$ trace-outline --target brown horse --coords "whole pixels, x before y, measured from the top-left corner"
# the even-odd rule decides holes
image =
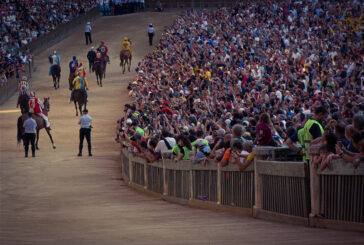
[[[36,121],[37,125],[36,130],[36,149],[39,150],[38,144],[39,138],[39,131],[44,128],[46,131],[51,141],[53,149],[56,149],[52,136],[49,129],[47,127],[46,129],[46,124],[43,118],[37,115],[32,114],[32,118]],[[19,144],[23,138],[24,131],[23,124],[25,120],[29,118],[28,114],[24,113],[23,115],[18,118],[17,127],[18,129],[17,134],[17,138]],[[49,96],[48,98],[44,98],[44,107],[43,111],[47,116],[50,109],[49,98]]]
[[[75,77],[75,74],[74,73],[70,73],[69,76],[69,90],[72,90],[73,86],[73,81]]]
[[[61,75],[61,70],[60,66],[56,65],[53,65],[51,68],[51,72],[53,80],[54,86],[55,89],[59,88],[60,77]]]
[[[120,66],[121,66],[123,70],[123,75],[125,72],[125,68],[127,64],[128,66],[128,70],[130,73],[130,69],[132,57],[130,51],[128,50],[122,50],[120,53]]]
[[[104,72],[104,64],[101,62],[96,62],[94,65],[95,74],[97,79],[97,86],[98,84],[101,88],[102,86],[102,79]]]
[[[86,91],[82,90],[83,89],[79,89],[74,91],[74,103],[76,111],[76,116],[78,116],[77,104],[75,103],[78,103],[78,108],[80,112],[80,115],[82,115],[82,107],[84,104],[84,109],[86,109],[87,103],[87,96]]]
[[[24,91],[23,91],[19,94],[16,107],[18,108],[20,104],[21,113],[23,114],[24,113],[28,113],[29,111],[29,95]]]

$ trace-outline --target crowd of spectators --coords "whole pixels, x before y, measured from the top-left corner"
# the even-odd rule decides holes
[[[0,39],[0,73],[2,77],[4,75],[8,78],[14,76],[19,77],[19,71],[24,69],[24,65],[32,58],[29,50],[20,52],[18,48],[25,47],[35,39],[55,29],[58,24],[66,23],[78,15],[86,12],[97,5],[97,0],[84,1],[82,0],[51,0],[47,1],[43,0],[7,0],[0,3],[1,32]]]
[[[330,160],[346,152],[345,159],[354,163],[364,156],[364,114],[364,88],[363,1],[321,1],[309,0],[285,1],[247,1],[237,4],[232,10],[223,8],[211,11],[188,11],[165,30],[157,47],[141,61],[137,68],[136,80],[129,85],[131,103],[124,106],[125,115],[117,123],[117,140],[123,145],[132,145],[136,154],[150,161],[158,160],[164,152],[172,152],[175,160],[191,160],[195,163],[205,163],[206,159],[212,159],[223,164],[238,163],[241,170],[245,169],[254,157],[251,149],[256,146],[282,146],[286,141],[291,149],[304,156],[306,153],[292,143],[300,142],[298,132],[312,118],[320,124],[313,123],[309,133],[313,140],[310,144],[320,141],[324,144],[321,154],[322,159]]]

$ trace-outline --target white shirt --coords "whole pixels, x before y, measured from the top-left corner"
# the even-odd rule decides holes
[[[148,33],[154,33],[155,32],[154,27],[149,27],[148,29]]]
[[[91,32],[91,26],[88,24],[86,24],[84,30],[86,32]]]
[[[175,145],[176,147],[176,142],[174,138],[168,137],[165,138],[165,139],[169,144],[172,148],[170,149],[169,150],[164,141],[164,140],[160,140],[157,145],[155,149],[155,152],[160,152],[162,153],[170,151]]]
[[[80,118],[79,123],[82,129],[83,128],[90,128],[92,120],[91,116],[90,116],[87,114],[84,115]]]

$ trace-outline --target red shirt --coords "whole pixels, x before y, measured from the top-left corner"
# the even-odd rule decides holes
[[[270,142],[273,140],[272,135],[272,133],[269,127],[264,123],[258,123],[256,127],[256,131],[258,139],[258,142],[259,146],[269,146]]]

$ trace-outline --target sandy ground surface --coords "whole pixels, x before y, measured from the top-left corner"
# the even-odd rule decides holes
[[[0,106],[1,143],[0,148],[0,244],[9,244],[269,244],[325,244],[363,244],[364,240],[363,234],[318,229],[267,222],[236,214],[193,209],[169,203],[137,193],[129,189],[121,179],[120,148],[114,141],[115,122],[121,115],[122,105],[128,101],[126,86],[136,76],[134,71],[122,75],[119,63],[120,42],[125,35],[132,39],[134,56],[132,66],[133,71],[137,64],[151,49],[148,44],[146,29],[151,21],[156,27],[156,40],[166,24],[171,25],[177,13],[141,13],[131,15],[101,18],[92,24],[94,47],[103,41],[108,45],[112,64],[108,66],[104,87],[97,87],[95,75],[87,73],[90,86],[88,108],[93,120],[92,140],[94,157],[77,157],[79,128],[73,104],[68,104],[70,93],[68,89],[68,63],[74,54],[86,65],[86,55],[90,46],[85,46],[82,28],[61,42],[39,54],[35,59],[36,64],[31,87],[37,91],[39,98],[50,97],[51,109],[49,116],[53,135],[57,148],[53,150],[45,130],[41,132],[39,144],[40,149],[36,154],[36,158],[24,158],[24,150],[16,141],[16,123],[19,112],[2,113],[7,110],[15,110],[16,96],[11,97],[8,102]],[[61,89],[53,90],[51,79],[48,75],[49,64],[47,58],[56,49],[61,57],[62,68]]]

